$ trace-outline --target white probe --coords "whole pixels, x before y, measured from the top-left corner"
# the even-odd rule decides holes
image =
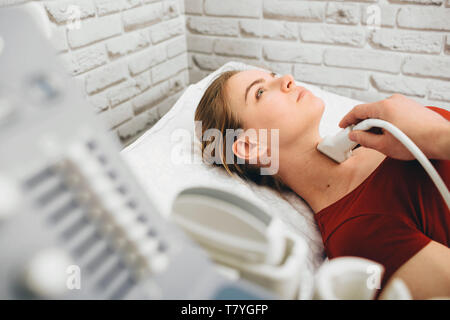
[[[411,139],[399,129],[387,121],[376,119],[367,119],[355,125],[350,126],[340,131],[335,136],[327,136],[318,144],[317,149],[321,152],[335,161],[341,163],[347,159],[352,155],[352,149],[356,147],[357,143],[349,139],[348,135],[353,130],[360,130],[365,131],[371,128],[376,127],[384,129],[388,131],[408,149],[424,168],[436,186],[446,203],[448,208],[450,208],[450,193],[445,184],[431,163],[423,153]]]

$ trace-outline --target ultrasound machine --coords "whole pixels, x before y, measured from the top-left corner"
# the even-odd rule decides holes
[[[58,60],[53,49],[42,35],[37,32],[37,27],[26,13],[18,9],[1,9],[0,17],[0,299],[262,299],[274,297],[269,292],[252,283],[243,280],[233,281],[219,274],[205,251],[176,225],[163,218],[120,157],[121,146],[118,140],[95,115]]]

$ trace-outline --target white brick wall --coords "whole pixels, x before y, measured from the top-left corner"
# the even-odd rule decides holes
[[[124,144],[128,144],[152,125],[169,110],[188,83],[188,64],[184,14],[184,0],[41,0],[36,2],[44,7],[53,28],[52,40],[63,62],[78,84],[84,87],[87,99],[98,114],[120,138]],[[73,16],[72,5],[79,9],[80,29],[72,28]],[[13,5],[28,2],[24,0],[0,0],[0,6]]]
[[[236,60],[268,67],[279,73],[290,73],[300,80],[318,85],[327,90],[365,101],[374,101],[385,98],[395,92],[402,93],[425,104],[450,108],[450,0],[356,0],[352,1],[285,0],[236,1],[224,0],[185,0],[190,81],[195,82],[227,61]],[[379,12],[379,28],[374,28],[374,18]]]
[[[68,70],[85,89],[86,95],[93,108],[119,136],[126,145],[157,121],[173,104],[187,85],[196,82],[228,61],[235,60],[270,68],[282,74],[290,73],[300,80],[318,85],[327,90],[365,101],[376,101],[397,92],[407,95],[425,104],[450,108],[450,0],[338,0],[332,1],[320,0],[40,0],[47,13],[53,27],[53,42]],[[73,30],[68,24],[71,20],[70,5],[79,8],[82,28]],[[20,4],[28,0],[0,0],[0,6]],[[380,28],[373,28],[374,21],[379,21]]]

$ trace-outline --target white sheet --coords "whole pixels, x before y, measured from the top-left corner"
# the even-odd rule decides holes
[[[269,188],[248,184],[243,181],[230,178],[224,170],[203,164],[181,163],[174,163],[196,155],[198,160],[201,154],[200,146],[194,137],[194,112],[207,86],[216,75],[226,70],[239,69],[237,70],[255,69],[255,67],[234,62],[230,62],[196,84],[189,86],[170,111],[149,130],[132,144],[123,150],[122,155],[128,163],[143,187],[165,217],[170,214],[172,203],[178,193],[186,187],[195,186],[212,186],[220,188],[247,198],[282,220],[286,226],[304,238],[311,249],[308,264],[309,269],[312,275],[324,260],[323,245],[320,234],[314,220],[314,214],[307,204],[294,194],[290,193],[285,195],[289,201],[284,200]],[[339,130],[338,121],[354,106],[362,102],[324,91],[317,87],[306,83],[297,83],[309,89],[317,96],[324,100],[326,108],[319,129],[320,135],[332,134]],[[174,134],[181,133],[180,128],[190,133],[190,139],[176,140]]]

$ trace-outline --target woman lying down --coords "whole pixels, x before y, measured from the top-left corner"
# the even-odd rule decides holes
[[[320,140],[319,124],[324,111],[324,102],[303,87],[296,86],[294,79],[289,75],[281,77],[259,70],[244,71],[229,71],[222,74],[212,82],[199,103],[194,120],[202,122],[202,133],[209,129],[219,129],[222,139],[206,139],[202,142],[203,158],[207,156],[207,150],[232,150],[232,162],[222,151],[216,164],[223,167],[230,173],[280,191],[291,190],[306,201],[314,212],[328,257],[355,256],[369,259],[384,265],[385,271],[381,284],[381,290],[394,278],[398,277],[406,283],[415,299],[450,296],[450,212],[438,190],[420,164],[415,160],[409,161],[395,160],[373,149],[362,147],[355,149],[352,157],[339,165],[315,149]],[[260,160],[272,152],[269,134],[267,142],[244,134],[227,142],[226,136],[227,129],[246,131],[264,129],[279,129],[278,146],[278,171],[272,175],[262,175],[260,168],[268,165]],[[449,188],[450,182],[450,160],[431,160],[434,166]],[[439,117],[438,121],[450,120],[450,112],[437,108],[419,108],[429,117]],[[391,104],[400,101],[419,104],[400,95],[395,95],[384,101]],[[225,149],[214,149],[213,143],[219,144]],[[214,151],[211,155],[217,157]]]

